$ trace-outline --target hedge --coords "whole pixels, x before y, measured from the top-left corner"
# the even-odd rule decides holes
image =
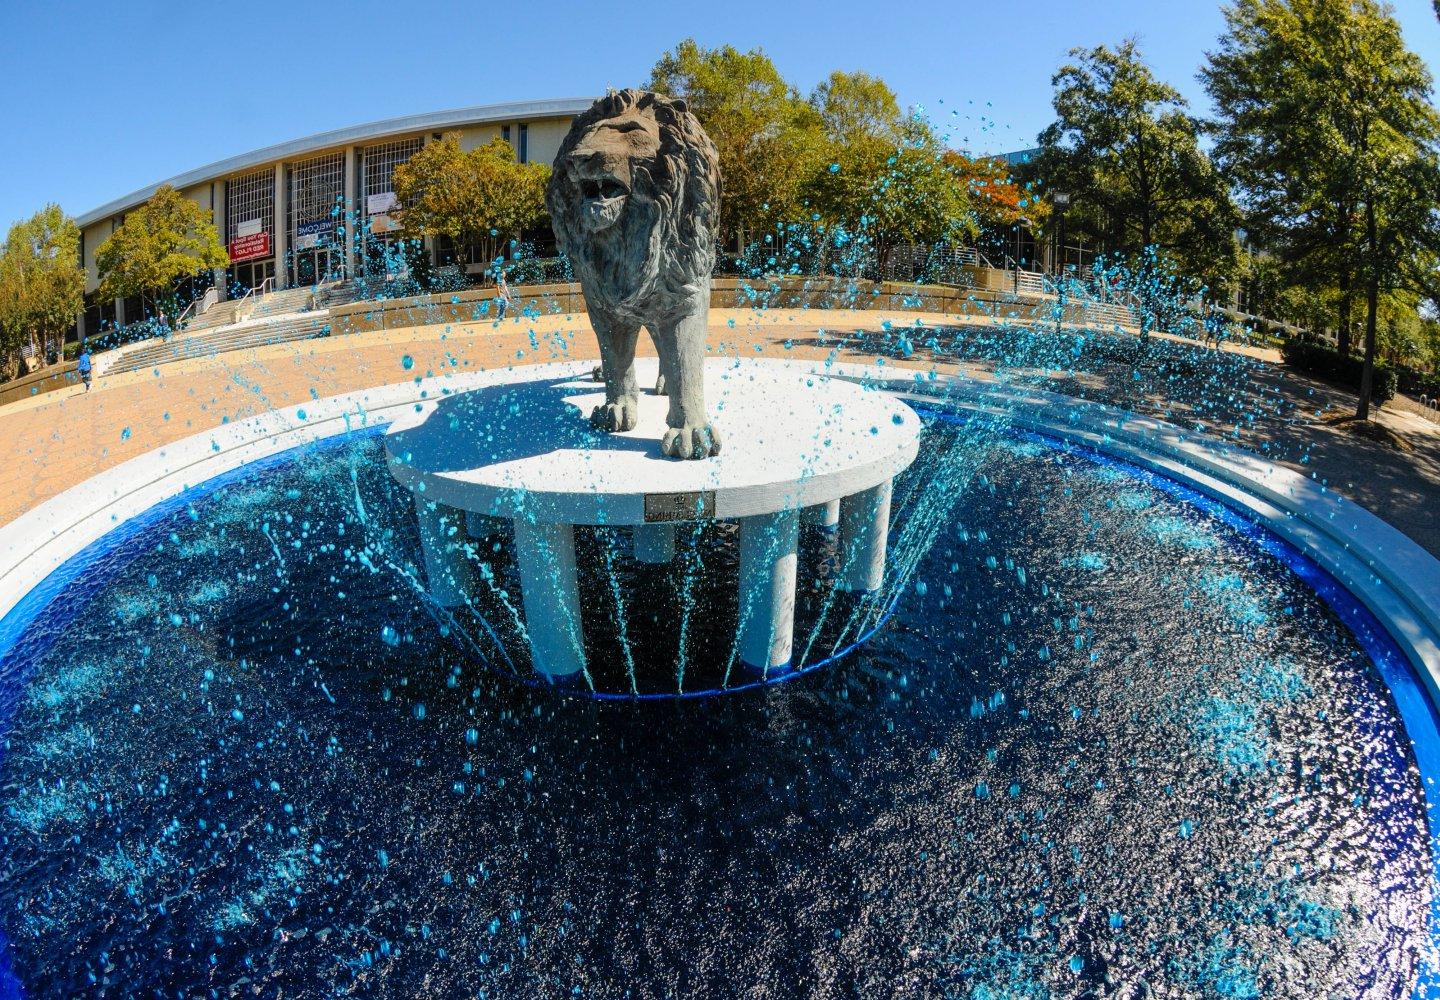
[[[1281,347],[1281,354],[1286,365],[1296,370],[1334,382],[1358,393],[1363,374],[1363,359],[1342,353],[1330,347],[1302,337],[1286,338]],[[1398,372],[1387,363],[1378,359],[1374,362],[1374,376],[1371,392],[1371,402],[1381,405],[1395,396],[1398,390]]]

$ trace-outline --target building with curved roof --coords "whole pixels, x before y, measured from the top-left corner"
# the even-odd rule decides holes
[[[457,131],[463,149],[472,149],[501,137],[511,143],[520,162],[551,162],[574,117],[589,107],[595,98],[585,97],[489,105],[414,115],[328,131],[231,157],[140,189],[79,216],[82,262],[86,272],[87,307],[79,333],[94,332],[106,323],[122,324],[143,318],[143,304],[134,300],[99,301],[95,251],[133,209],[141,205],[164,183],[209,211],[232,260],[228,270],[214,274],[214,283],[222,289],[283,288],[354,276],[395,238],[390,212],[396,204],[391,181],[393,171],[427,142]]]

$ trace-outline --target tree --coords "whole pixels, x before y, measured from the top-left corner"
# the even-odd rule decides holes
[[[1234,233],[1236,214],[1224,182],[1199,145],[1199,124],[1178,91],[1157,79],[1142,59],[1135,39],[1126,40],[1117,48],[1073,49],[1074,62],[1061,67],[1052,79],[1056,120],[1039,134],[1040,151],[1026,172],[1049,190],[1071,193],[1073,200],[1066,219],[1068,230],[1082,234],[1111,256],[1143,261],[1149,248],[1175,261],[1183,270],[1213,285],[1230,279],[1238,256]]]
[[[1020,227],[1036,232],[1046,225],[1051,215],[1051,205],[1036,193],[1033,182],[1023,183],[1014,176],[1009,163],[999,157],[974,157],[952,150],[945,150],[942,155],[947,168],[964,187],[980,233],[987,238],[990,246],[1008,253],[1011,239]]]
[[[730,46],[705,50],[688,38],[657,60],[648,86],[659,93],[684,98],[718,149],[724,188],[721,209],[720,229],[740,253],[748,235],[761,231],[776,222],[796,220],[804,215],[799,201],[801,185],[820,160],[821,127],[815,111],[780,74],[770,59],[760,48],[743,53]]]
[[[124,298],[138,296],[149,299],[158,314],[175,313],[174,290],[178,282],[228,265],[229,257],[207,209],[182,196],[171,185],[162,185],[144,205],[126,215],[121,225],[96,249],[96,262],[100,277],[100,293],[106,297]]]
[[[836,71],[814,89],[809,102],[817,113],[826,137],[833,143],[844,145],[876,138],[898,143],[904,130],[904,118],[895,94],[882,79],[863,72],[848,72]]]
[[[1420,58],[1405,49],[1399,26],[1389,8],[1371,0],[1240,0],[1225,10],[1227,29],[1202,76],[1217,108],[1217,152],[1226,170],[1244,190],[1246,215],[1298,274],[1319,284],[1330,278],[1339,289],[1339,325],[1347,346],[1351,299],[1358,293],[1365,297],[1364,366],[1356,418],[1368,419],[1380,306],[1388,294],[1408,289],[1432,296],[1440,234],[1435,205],[1440,204],[1440,118],[1430,101],[1432,78]]]
[[[880,278],[895,246],[904,243],[932,246],[974,235],[975,227],[964,180],[951,169],[943,148],[925,121],[902,113],[892,90],[882,80],[868,74],[835,72],[814,90],[809,102],[823,127],[823,156],[800,188],[809,213],[835,233],[866,239]]]
[[[77,224],[53,203],[28,219],[12,226],[0,251],[0,347],[10,356],[27,341],[38,350],[61,340],[83,307],[84,273],[79,261],[80,236]]]
[[[857,137],[848,143],[832,145],[830,164],[816,172],[805,186],[807,201],[822,223],[851,237],[867,239],[880,278],[895,247],[905,243],[931,247],[973,237],[977,231],[964,179],[948,167],[942,148],[922,122],[909,125],[897,141],[875,136]]]
[[[393,178],[402,235],[410,239],[445,236],[464,246],[476,243],[487,266],[500,257],[504,244],[545,219],[544,193],[551,169],[543,163],[517,163],[511,145],[501,137],[468,152],[461,149],[458,132],[426,145],[405,163],[396,167]]]

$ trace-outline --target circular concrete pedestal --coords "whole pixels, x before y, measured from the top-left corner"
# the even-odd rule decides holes
[[[497,518],[513,521],[529,642],[537,670],[556,680],[575,676],[585,667],[575,570],[573,525],[633,526],[636,559],[664,563],[675,553],[675,522],[713,519],[740,521],[740,652],[745,664],[762,675],[785,667],[791,656],[798,528],[801,520],[840,531],[840,586],[853,591],[876,590],[883,582],[891,482],[917,455],[921,424],[913,410],[889,394],[812,373],[797,363],[711,359],[705,366],[706,407],[724,445],[721,455],[696,462],[661,455],[669,399],[642,391],[637,428],[620,434],[592,430],[588,414],[604,400],[603,386],[594,381],[532,376],[434,400],[392,424],[384,442],[391,475],[415,492],[429,587],[433,598],[449,606],[465,604],[471,581],[466,527]],[[636,361],[639,385],[655,384],[656,361]]]

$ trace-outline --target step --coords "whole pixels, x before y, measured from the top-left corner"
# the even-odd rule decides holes
[[[230,352],[324,336],[328,331],[328,313],[316,312],[270,323],[250,324],[204,333],[189,333],[164,341],[147,344],[128,353],[104,369],[105,375],[134,371],[178,361],[209,357]]]

